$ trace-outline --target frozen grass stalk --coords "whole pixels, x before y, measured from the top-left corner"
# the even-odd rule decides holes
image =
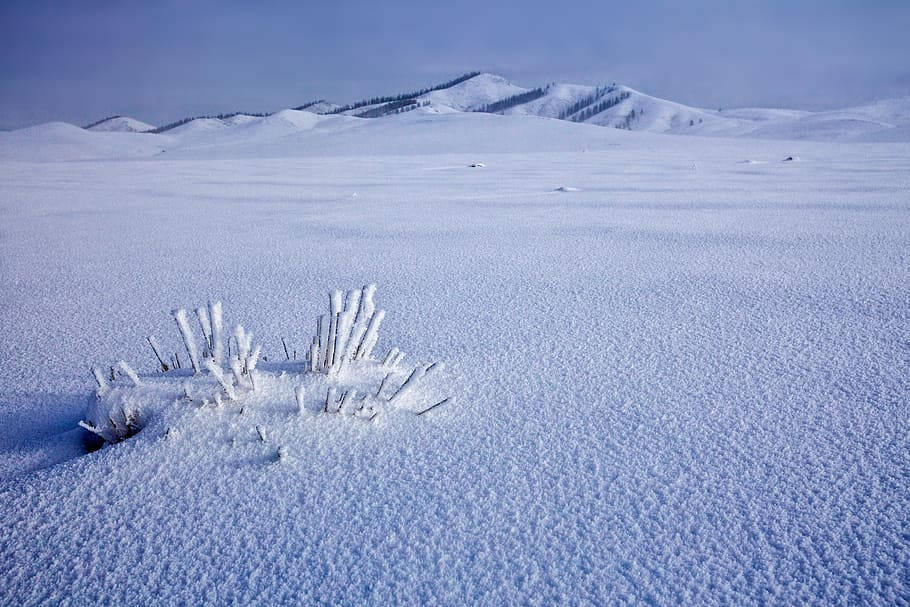
[[[169,370],[168,366],[161,355],[161,350],[159,344],[154,336],[150,336],[146,338],[148,342],[160,364],[162,371],[165,372]]]
[[[234,336],[238,349],[238,359],[245,364],[250,351],[250,346],[252,337],[252,333],[246,333],[242,325],[235,325]]]
[[[337,332],[337,337],[335,347],[335,358],[334,363],[337,364],[341,363],[346,352],[346,348],[349,338],[355,313],[349,309],[340,314]]]
[[[329,411],[329,406],[332,405],[333,407],[337,399],[337,389],[334,387],[330,387],[327,391],[324,409],[325,413]]]
[[[230,365],[233,376],[234,382],[238,387],[242,386],[242,363],[237,359],[230,359]]]
[[[206,308],[200,306],[195,309],[196,316],[200,324],[201,330],[206,343],[206,348],[203,349],[211,352],[211,325],[208,313]]]
[[[92,367],[92,373],[95,380],[98,385],[98,390],[103,391],[108,388],[108,384],[100,368],[96,367]]]
[[[356,323],[352,329],[345,351],[344,359],[350,361],[354,360],[364,335],[367,330],[367,324],[362,322],[360,323]]]
[[[365,335],[356,354],[356,359],[369,359],[378,340],[378,331],[385,314],[385,310],[379,310],[371,318]]]
[[[377,288],[376,284],[370,284],[363,287],[362,292],[362,296],[360,308],[358,315],[358,321],[366,322],[372,317],[375,311],[375,305],[373,299]]]
[[[221,386],[227,396],[231,400],[236,400],[236,393],[233,386],[228,381],[224,374],[222,368],[211,359],[207,359],[205,362],[205,366],[216,379]]]
[[[210,348],[213,357],[216,364],[220,365],[222,360],[223,350],[223,327],[222,306],[220,301],[210,301],[208,305],[210,322],[212,331]]]
[[[261,344],[257,344],[252,351],[247,359],[246,368],[247,373],[251,373],[256,368],[261,352]]]
[[[399,351],[397,347],[392,347],[382,361],[381,366],[385,367],[389,366],[394,358],[398,355]]]
[[[312,343],[310,351],[310,372],[316,372],[319,366],[319,355],[320,349],[317,343]]]
[[[187,318],[187,314],[185,309],[181,308],[173,311],[173,314],[178,326],[180,332],[188,355],[191,361],[194,373],[199,373],[200,369],[195,340]]]
[[[136,373],[125,361],[122,360],[117,363],[120,369],[132,382],[137,388],[142,385]]]
[[[412,372],[408,378],[390,399],[390,402],[394,402],[413,390],[418,381],[425,375],[425,367],[418,365]]]

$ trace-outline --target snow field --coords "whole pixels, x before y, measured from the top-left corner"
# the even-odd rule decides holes
[[[899,604],[907,598],[908,429],[908,192],[910,153],[906,144],[843,145],[660,137],[522,117],[453,116],[395,118],[328,137],[306,136],[143,160],[39,163],[4,161],[0,170],[0,305],[5,339],[0,340],[0,564],[0,595],[27,604],[139,603],[529,604]],[[225,338],[239,319],[262,346],[261,387],[244,405],[174,407],[123,443],[79,457],[79,421],[99,356],[130,362],[144,386],[181,399],[145,339],[153,334],[168,354],[184,347],[166,310],[198,300],[199,293],[225,293]],[[395,385],[403,383],[418,361],[446,361],[436,397],[457,399],[420,417],[400,409],[367,421],[298,413],[297,378],[333,286],[379,283],[386,315],[374,358],[384,358],[393,343],[408,352]],[[327,376],[312,373],[303,395],[313,405]],[[201,329],[186,306],[201,355]],[[285,362],[281,337],[299,359]]]

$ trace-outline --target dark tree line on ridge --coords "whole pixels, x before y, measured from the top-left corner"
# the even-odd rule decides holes
[[[103,123],[110,120],[123,117],[122,115],[112,115],[87,125],[81,128],[88,129]]]
[[[561,112],[559,116],[560,119],[565,119],[579,112],[594,103],[602,97],[616,90],[616,84],[609,87],[598,87],[593,94],[581,99]]]
[[[466,81],[479,75],[481,72],[477,71],[468,73],[444,83],[423,89],[415,92],[391,96],[377,97],[366,99],[339,107],[327,113],[330,114],[338,114],[355,109],[371,105],[402,101],[415,98],[437,90],[446,89]]]
[[[371,108],[355,115],[358,117],[365,118],[374,118],[381,117],[393,114],[398,114],[413,110],[429,104],[428,100],[420,101],[416,99],[411,98],[402,100],[390,102],[375,108]]]
[[[326,99],[317,99],[296,107],[290,108],[299,111],[305,110],[316,105],[320,103],[327,103]]]
[[[623,92],[617,96],[609,99],[606,99],[594,105],[590,105],[574,116],[570,118],[572,120],[576,122],[583,122],[596,115],[608,109],[617,105],[626,99],[631,95],[627,92]]]
[[[545,95],[551,86],[549,84],[545,87],[539,87],[526,92],[517,94],[492,103],[486,104],[473,110],[474,112],[495,113],[499,113],[516,106],[525,104],[537,99]]]

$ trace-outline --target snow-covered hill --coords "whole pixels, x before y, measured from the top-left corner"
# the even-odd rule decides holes
[[[910,98],[892,99],[837,111],[811,112],[784,109],[752,108],[712,110],[693,107],[649,95],[623,85],[592,86],[571,84],[552,84],[537,88],[519,86],[500,76],[488,73],[467,74],[444,84],[424,89],[424,93],[404,93],[341,106],[321,100],[269,115],[234,114],[182,120],[158,129],[165,137],[158,145],[169,150],[198,145],[215,146],[222,144],[257,146],[267,139],[274,141],[317,126],[324,135],[336,127],[345,130],[353,126],[349,121],[317,121],[314,116],[341,117],[355,119],[398,120],[397,125],[419,124],[446,114],[488,112],[507,115],[559,119],[571,122],[649,133],[793,140],[873,141],[910,141]],[[150,130],[152,126],[126,117],[114,117],[87,127],[90,131],[138,132]],[[41,140],[49,143],[59,134],[72,145],[71,136],[45,129],[36,132]],[[401,121],[399,116],[412,113],[412,119]],[[141,153],[141,148],[134,148],[129,154]]]
[[[470,79],[445,89],[435,91],[419,97],[418,99],[428,101],[432,104],[463,111],[468,111],[476,109],[484,105],[527,91],[527,89],[517,86],[500,76],[486,73],[482,73]]]
[[[95,123],[86,127],[85,129],[100,132],[144,132],[152,130],[156,127],[146,123],[130,117],[124,116],[114,116]]]
[[[51,122],[13,131],[0,133],[0,159],[6,160],[43,161],[101,159],[141,157],[157,154],[168,144],[168,140],[157,135],[144,133],[108,132],[98,132],[87,130],[64,122]]]

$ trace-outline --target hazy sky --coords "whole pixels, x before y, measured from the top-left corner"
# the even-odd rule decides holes
[[[341,103],[372,95],[405,92],[476,69],[497,72],[526,87],[553,81],[594,84],[620,82],[651,94],[706,107],[764,105],[818,109],[844,106],[883,97],[910,94],[910,0],[876,1],[807,0],[650,2],[642,1],[447,1],[235,2],[107,1],[55,2],[6,0],[0,3],[0,127],[16,127],[55,119],[81,124],[112,114],[125,114],[158,124],[190,115],[234,111],[272,111],[322,97]]]

